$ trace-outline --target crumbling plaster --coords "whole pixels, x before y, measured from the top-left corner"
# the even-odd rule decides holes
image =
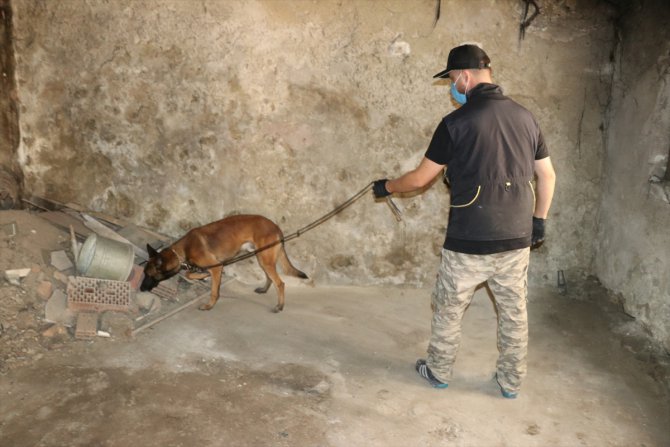
[[[435,25],[436,0],[394,1],[290,1],[70,0],[62,2],[15,1],[15,42],[21,118],[20,158],[28,191],[65,202],[72,201],[178,236],[188,228],[234,213],[260,213],[276,220],[288,234],[326,213],[378,177],[399,175],[418,164],[441,117],[454,109],[446,86],[435,83],[431,76],[444,67],[449,49],[465,41],[479,42],[493,58],[494,77],[506,92],[533,112],[542,126],[558,175],[558,184],[545,247],[534,253],[530,279],[554,283],[559,268],[575,276],[591,269],[597,202],[600,195],[603,151],[602,118],[609,99],[611,73],[612,9],[603,2],[564,0],[547,3],[519,43],[518,30],[525,3],[517,0],[441,0],[441,16]],[[404,222],[397,223],[385,205],[366,196],[335,218],[290,243],[288,250],[296,265],[323,283],[427,285],[433,281],[448,214],[448,190],[439,180],[426,192],[396,200],[404,212]]]
[[[619,27],[619,44],[617,50],[611,106],[608,111],[607,150],[605,161],[603,195],[598,218],[598,242],[594,265],[596,274],[606,287],[620,294],[626,312],[643,323],[654,338],[664,343],[665,349],[670,352],[670,233],[670,205],[668,198],[670,179],[666,172],[670,147],[670,32],[667,25],[670,21],[670,4],[661,0],[657,1],[634,2],[622,17]]]

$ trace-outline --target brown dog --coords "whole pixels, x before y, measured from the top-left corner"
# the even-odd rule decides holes
[[[243,249],[251,251],[270,246],[256,254],[259,264],[266,274],[266,284],[254,290],[258,293],[265,293],[273,282],[277,290],[278,304],[274,309],[275,313],[283,310],[285,301],[284,284],[276,270],[277,261],[281,262],[284,273],[306,279],[307,275],[294,267],[288,259],[282,241],[283,233],[275,223],[261,215],[236,215],[192,229],[180,239],[160,252],[147,245],[148,252],[150,257],[144,269],[144,278],[139,289],[143,291],[149,291],[161,281],[177,274],[182,268],[195,267],[206,269],[209,273],[188,273],[187,278],[200,279],[210,275],[212,280],[210,302],[200,306],[200,310],[210,310],[218,300],[223,267],[221,263],[231,258]]]

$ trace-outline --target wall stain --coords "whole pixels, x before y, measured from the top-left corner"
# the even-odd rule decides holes
[[[317,86],[311,85],[305,86],[294,84],[289,84],[289,95],[291,100],[303,105],[307,110],[311,109],[318,114],[338,120],[347,120],[348,117],[352,118],[358,127],[364,131],[370,131],[368,113],[366,108],[360,105],[352,99],[353,95],[349,92],[339,92],[333,91]]]

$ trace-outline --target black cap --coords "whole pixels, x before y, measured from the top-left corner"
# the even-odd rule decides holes
[[[490,68],[490,59],[484,51],[479,47],[475,45],[462,45],[452,49],[449,54],[446,69],[433,76],[435,78],[444,78],[448,77],[449,72],[453,70]]]

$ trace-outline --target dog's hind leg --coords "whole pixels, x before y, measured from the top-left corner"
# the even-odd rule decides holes
[[[223,266],[217,266],[209,269],[211,277],[211,286],[210,301],[206,304],[199,306],[199,310],[210,310],[216,303],[219,297],[219,290],[221,282],[221,278],[223,270]]]
[[[257,253],[257,257],[259,264],[266,274],[268,278],[265,288],[266,291],[269,286],[269,282],[272,281],[277,289],[278,303],[274,309],[274,312],[279,312],[283,310],[285,302],[284,287],[284,283],[281,279],[276,270],[277,254],[277,249],[280,246]]]

